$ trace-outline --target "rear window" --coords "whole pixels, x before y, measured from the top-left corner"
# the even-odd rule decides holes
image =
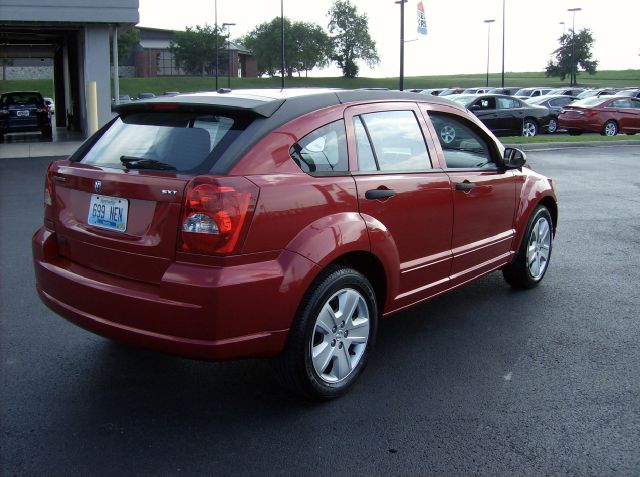
[[[84,164],[106,167],[158,170],[173,172],[198,172],[210,168],[226,149],[240,134],[247,126],[250,120],[229,115],[170,112],[143,112],[117,118],[113,123],[79,161]]]
[[[591,106],[598,105],[606,101],[605,99],[598,97],[592,97],[588,98],[582,99],[572,103],[572,106],[585,107]]]
[[[1,105],[24,104],[35,104],[44,102],[43,97],[37,92],[17,92],[11,93],[3,94],[0,100]]]

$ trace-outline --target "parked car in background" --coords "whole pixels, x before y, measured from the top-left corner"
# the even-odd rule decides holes
[[[577,98],[573,96],[559,95],[544,95],[526,100],[527,104],[542,106],[548,108],[551,114],[547,130],[548,133],[555,133],[558,128],[558,117],[561,111],[565,106],[574,102]]]
[[[137,100],[143,100],[155,98],[157,96],[153,93],[147,92],[141,92],[143,93],[139,93]]]
[[[419,93],[423,94],[427,94],[431,95],[436,96],[440,95],[445,89],[446,88],[427,88],[429,89],[424,89]]]
[[[521,88],[517,87],[507,87],[503,88],[499,87],[501,88],[493,88],[488,91],[489,94],[500,94],[512,96],[513,95]]]
[[[615,95],[619,90],[616,88],[599,88],[597,89],[588,89],[577,95],[577,99],[584,99],[592,97],[596,97],[608,95]]]
[[[617,96],[595,96],[578,101],[566,106],[561,112],[558,119],[558,126],[565,129],[572,135],[578,135],[584,132],[596,132],[608,136],[616,136],[619,132],[631,135],[640,132],[640,99]]]
[[[553,89],[551,88],[529,87],[531,88],[522,88],[517,91],[514,96],[519,98],[524,99],[532,97],[535,97],[547,94],[547,93]]]
[[[548,129],[551,116],[550,111],[544,107],[528,104],[517,98],[505,95],[483,94],[485,95],[461,95],[453,96],[453,100],[464,105],[484,123],[492,132],[498,136],[515,135],[534,136]]]
[[[440,92],[439,96],[446,96],[454,94],[461,94],[464,90],[464,88],[447,88]]]
[[[619,91],[614,95],[619,96],[620,96],[636,98],[640,98],[640,88],[628,88]]]
[[[3,140],[6,134],[18,132],[41,132],[43,136],[48,138],[52,137],[52,130],[51,115],[43,97],[39,92],[29,91],[16,91],[4,93],[0,96],[0,140]]]
[[[585,88],[555,88],[544,94],[551,96],[564,95],[576,97],[581,93],[585,91]]]
[[[485,87],[470,87],[472,88],[467,88],[460,93],[461,94],[483,94],[488,92],[491,88]]]
[[[81,146],[71,158],[51,163],[45,176],[44,223],[32,240],[37,290],[44,303],[70,321],[99,335],[192,358],[216,360],[258,356],[274,358],[275,374],[286,386],[309,397],[328,399],[344,393],[358,378],[369,359],[380,319],[501,268],[506,281],[518,289],[538,286],[548,269],[558,214],[552,181],[525,166],[524,152],[502,146],[480,121],[458,104],[432,96],[391,91],[297,90],[291,89],[186,94],[118,106],[119,117]],[[506,293],[496,286],[491,293]]]
[[[49,97],[44,97],[45,104],[46,104],[51,114],[55,114],[55,103],[53,99]]]

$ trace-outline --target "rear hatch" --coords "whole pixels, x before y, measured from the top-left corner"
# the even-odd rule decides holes
[[[207,173],[226,148],[239,136],[251,120],[246,116],[230,113],[195,111],[135,110],[116,119],[95,139],[68,160],[55,163],[49,168],[48,181],[52,202],[48,215],[57,234],[59,254],[74,262],[93,269],[131,279],[155,283],[160,281],[168,265],[175,257],[185,189],[194,176]]]

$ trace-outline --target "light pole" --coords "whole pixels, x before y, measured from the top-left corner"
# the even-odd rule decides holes
[[[232,62],[231,50],[230,39],[230,27],[237,25],[234,23],[223,23],[222,26],[223,30],[225,27],[227,30],[227,39],[228,61],[228,87],[230,90],[231,86],[231,82],[230,80],[231,76]]]
[[[285,86],[285,35],[284,14],[284,6],[283,4],[284,0],[281,0],[281,89],[284,90]]]
[[[577,62],[575,56],[575,12],[583,10],[580,8],[571,8],[566,11],[572,12],[573,16],[572,25],[572,36],[571,55],[572,65],[571,82],[570,86],[574,86],[577,85]]]
[[[218,72],[219,64],[218,57],[219,53],[218,34],[218,30],[217,7],[217,0],[214,0],[214,10],[215,32],[215,57],[216,55],[215,62],[215,86],[216,92],[219,88],[218,83]]]
[[[404,27],[404,4],[408,2],[408,0],[397,0],[394,4],[400,4],[401,13],[400,16],[400,70],[399,87],[400,91],[404,91]]]
[[[505,85],[504,81],[505,59],[505,31],[506,27],[505,22],[505,0],[503,0],[502,21],[503,26],[502,33],[502,65],[501,82],[501,86],[503,89]]]
[[[489,85],[489,73],[490,45],[490,33],[491,23],[495,22],[495,19],[488,19],[483,21],[486,23],[488,27],[487,48],[487,64],[486,83],[487,88]]]

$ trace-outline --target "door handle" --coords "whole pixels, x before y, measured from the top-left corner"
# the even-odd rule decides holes
[[[373,189],[365,192],[365,198],[369,200],[376,200],[390,198],[396,194],[394,190],[390,189]]]
[[[474,188],[475,187],[475,183],[468,182],[465,182],[461,183],[456,183],[455,186],[456,190],[463,191],[468,191]]]

